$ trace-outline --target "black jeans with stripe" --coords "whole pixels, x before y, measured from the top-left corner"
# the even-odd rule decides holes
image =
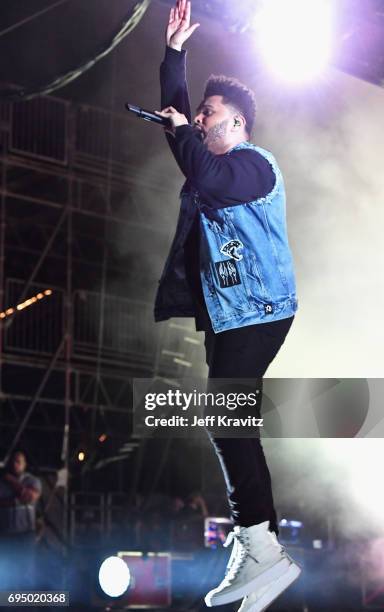
[[[228,500],[234,524],[246,527],[269,520],[271,531],[278,533],[278,527],[272,492],[271,479],[261,443],[259,438],[218,438],[208,434],[218,456],[226,482]],[[261,379],[281,347],[292,324],[294,317],[278,321],[243,327],[215,334],[212,330],[205,332],[206,359],[209,370],[209,379]]]

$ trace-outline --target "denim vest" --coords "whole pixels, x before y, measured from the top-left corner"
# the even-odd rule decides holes
[[[244,142],[229,150],[253,149],[267,159],[273,169],[276,179],[273,189],[267,196],[254,201],[218,209],[206,205],[198,192],[182,189],[180,212],[175,235],[159,285],[155,303],[155,320],[159,321],[174,317],[184,317],[195,316],[194,305],[186,279],[184,263],[184,244],[192,224],[197,206],[200,219],[200,271],[203,294],[214,333],[235,328],[287,318],[293,315],[297,309],[296,291],[292,257],[287,237],[284,182],[276,161],[271,153],[248,142]]]

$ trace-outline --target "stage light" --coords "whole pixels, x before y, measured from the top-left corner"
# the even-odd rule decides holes
[[[82,451],[81,450],[78,454],[78,459],[80,462],[84,461],[85,457],[85,453]]]
[[[280,538],[282,542],[289,544],[297,544],[301,543],[302,539],[302,531],[303,525],[302,521],[283,518],[279,522],[280,534]]]
[[[32,296],[32,297],[17,305],[16,306],[16,311],[20,311],[28,307],[47,296],[51,296],[53,292],[49,288],[42,293],[38,293],[36,296]],[[11,307],[6,310],[0,313],[0,319],[3,319],[14,314],[15,313],[15,308]]]
[[[99,574],[99,583],[101,588],[105,594],[111,597],[119,597],[126,591],[130,583],[130,572],[126,563],[120,558],[115,556],[111,556],[104,560],[100,567]]]
[[[261,50],[266,62],[277,76],[287,81],[305,81],[317,77],[324,69],[330,60],[332,44],[332,14],[329,0],[268,0],[256,15],[254,21],[254,25]]]
[[[382,438],[346,438],[324,440],[324,454],[325,460],[329,461],[329,471],[340,470],[335,478],[343,479],[343,492],[346,499],[350,500],[349,504],[355,503],[361,512],[353,511],[349,519],[345,518],[344,522],[352,528],[358,529],[357,523],[362,515],[366,518],[367,524],[374,525],[382,530],[382,521],[384,501],[384,486],[378,480],[378,474],[379,466],[384,464],[384,447]]]

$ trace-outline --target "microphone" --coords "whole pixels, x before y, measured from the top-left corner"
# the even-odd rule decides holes
[[[170,120],[154,113],[132,104],[126,103],[125,106],[127,110],[135,114],[139,118],[152,122],[156,123],[164,127],[172,130],[172,124]],[[204,135],[202,131],[195,125],[193,125],[193,130],[196,137],[202,141],[204,139]]]
[[[126,103],[125,106],[127,110],[135,114],[139,118],[141,118],[147,121],[153,122],[163,126],[163,127],[170,128],[172,127],[170,120],[154,113],[132,104]]]

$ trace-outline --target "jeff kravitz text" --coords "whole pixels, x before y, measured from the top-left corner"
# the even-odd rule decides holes
[[[211,415],[204,417],[199,417],[195,416],[191,419],[187,417],[176,415],[167,418],[165,417],[156,417],[153,415],[149,415],[145,417],[145,425],[149,427],[202,427],[211,428],[216,426],[219,427],[263,427],[263,418],[258,418],[252,416],[241,418],[230,417],[226,415]]]

